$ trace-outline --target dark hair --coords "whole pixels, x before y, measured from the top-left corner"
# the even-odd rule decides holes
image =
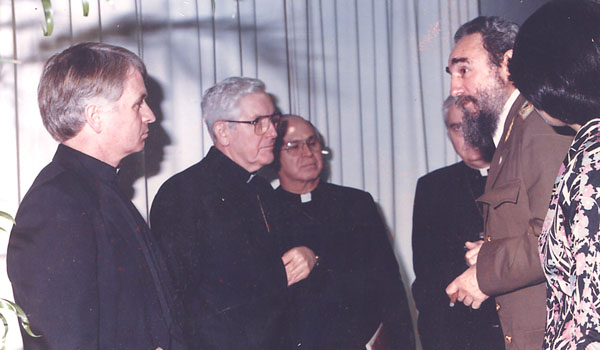
[[[531,102],[535,107],[568,124],[584,124],[589,120],[600,116],[600,4],[590,0],[561,0],[549,2],[541,7],[525,21],[516,41],[513,56],[509,63],[510,78],[525,98]]]
[[[519,29],[518,25],[503,18],[492,16],[493,17],[480,16],[460,26],[454,36],[455,43],[467,35],[478,33],[482,36],[483,45],[489,55],[490,63],[496,66],[501,66],[504,54],[513,47],[517,33]]]
[[[50,57],[46,63],[38,87],[38,102],[43,122],[45,127],[55,140],[62,142],[71,138],[79,132],[85,123],[84,110],[88,103],[95,98],[102,98],[111,102],[119,99],[124,91],[123,83],[132,69],[138,70],[145,79],[146,69],[144,64],[138,56],[124,48],[107,44],[87,42],[72,46],[61,52]]]
[[[280,122],[277,128],[277,137],[275,141],[273,152],[274,156],[274,160],[271,166],[274,171],[277,172],[280,170],[280,156],[284,138],[287,133],[288,127],[288,120],[292,118],[298,118],[304,121],[311,127],[315,134],[322,148],[326,147],[322,136],[311,122],[297,115],[287,114],[281,116]]]

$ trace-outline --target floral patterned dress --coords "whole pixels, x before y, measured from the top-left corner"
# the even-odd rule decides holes
[[[547,281],[547,309],[546,330],[543,349],[600,349],[600,162],[600,119],[594,119],[585,124],[577,133],[561,167],[553,189],[550,205],[539,240],[540,257]]]

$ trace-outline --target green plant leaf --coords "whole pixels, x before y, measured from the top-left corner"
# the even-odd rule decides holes
[[[15,303],[0,297],[0,309],[6,309],[14,313],[19,319],[19,321],[24,330],[32,337],[41,337],[35,334],[30,328],[29,321],[24,311]],[[3,319],[4,317],[0,311],[0,316],[1,314]]]
[[[86,17],[88,16],[89,12],[89,1],[87,0],[82,0],[83,12],[83,16]]]
[[[15,221],[13,217],[9,214],[5,212],[1,211],[0,212],[0,217],[2,217],[10,221],[14,224],[15,224]]]
[[[5,350],[6,336],[7,338],[8,330],[8,323],[4,315],[0,313],[0,320],[2,321],[4,328],[4,332],[2,337],[0,350]]]
[[[15,221],[11,215],[5,212],[1,211],[0,212],[0,218],[4,218],[10,220],[14,225],[15,223]],[[0,226],[0,231],[2,231],[7,232],[7,231],[4,227]]]
[[[45,36],[49,36],[52,34],[54,25],[52,4],[50,0],[41,0],[42,6],[44,10],[45,22],[45,27],[43,23],[42,25],[43,35]]]

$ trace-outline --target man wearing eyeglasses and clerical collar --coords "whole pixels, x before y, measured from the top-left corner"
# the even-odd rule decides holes
[[[287,320],[288,287],[307,277],[318,259],[310,248],[302,246],[286,249],[281,240],[281,229],[294,230],[284,222],[282,210],[275,200],[273,189],[267,181],[256,175],[257,171],[274,160],[273,151],[279,118],[263,83],[256,79],[232,77],[220,82],[206,91],[202,100],[203,116],[215,144],[203,160],[169,179],[162,185],[153,202],[150,219],[153,232],[156,236],[166,257],[168,266],[175,279],[177,295],[184,304],[184,333],[191,349],[289,349],[289,332]]]
[[[312,220],[317,229],[289,231],[283,232],[290,246],[304,245],[312,247],[319,258],[319,264],[305,280],[290,287],[294,312],[291,324],[296,331],[294,341],[298,348],[314,350],[345,349],[364,349],[368,342],[373,348],[396,349],[414,349],[414,339],[411,320],[406,297],[397,262],[388,239],[386,229],[373,199],[369,193],[352,188],[335,185],[321,180],[323,165],[323,142],[313,125],[298,116],[283,116],[280,121],[279,136],[275,145],[275,167],[278,173],[281,186],[275,191],[282,204],[294,207],[303,214],[289,220],[304,222]],[[300,236],[292,236],[299,231]]]

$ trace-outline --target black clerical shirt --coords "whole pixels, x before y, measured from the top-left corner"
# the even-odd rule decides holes
[[[168,261],[169,269],[174,277],[178,296],[184,302],[185,336],[193,349],[207,349],[230,350],[286,349],[287,331],[285,321],[287,302],[287,281],[285,269],[281,257],[284,252],[279,240],[278,228],[281,224],[279,209],[272,199],[274,191],[265,180],[248,172],[213,146],[203,160],[170,178],[162,185],[153,202],[150,216],[152,229]]]
[[[51,163],[42,170],[25,196],[16,216],[16,223],[11,234],[8,250],[8,271],[13,287],[16,302],[21,305],[29,317],[33,331],[41,337],[35,339],[23,333],[25,349],[158,349],[183,349],[180,332],[173,317],[176,306],[172,297],[168,273],[147,226],[131,202],[123,197],[116,186],[116,169],[94,158],[61,144]]]
[[[409,310],[397,262],[387,237],[387,232],[371,195],[366,192],[351,188],[320,182],[315,190],[304,196],[287,192],[280,187],[275,191],[282,204],[299,210],[301,214],[287,216],[291,223],[311,223],[303,230],[291,230],[282,232],[291,246],[309,246],[319,257],[319,266],[314,268],[308,278],[290,287],[293,297],[292,327],[297,348],[314,350],[345,349],[363,349],[382,322],[385,341],[389,348],[400,349],[414,349],[414,340]]]

